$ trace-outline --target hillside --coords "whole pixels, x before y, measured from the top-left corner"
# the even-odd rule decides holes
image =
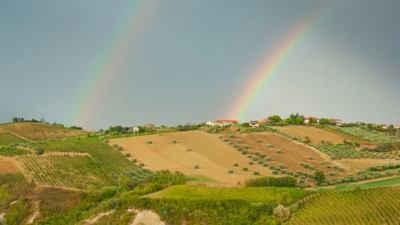
[[[18,123],[9,123],[0,125],[0,134],[14,135],[14,139],[22,140],[26,140],[37,141],[51,139],[62,139],[68,137],[78,136],[85,135],[87,132],[80,130],[75,129],[65,128],[61,126],[47,124],[41,123],[20,122]],[[1,135],[0,138],[1,141]]]
[[[258,172],[262,175],[273,175],[269,169],[258,164],[253,165],[249,165],[249,160],[230,146],[224,143],[220,140],[218,135],[212,135],[202,131],[190,131],[186,132],[178,132],[159,135],[152,135],[126,138],[114,139],[110,140],[110,144],[116,144],[123,147],[123,152],[130,154],[131,159],[137,159],[140,163],[144,163],[145,167],[151,170],[161,170],[165,169],[173,171],[180,171],[187,175],[196,177],[206,177],[221,183],[235,185],[239,182],[243,184],[244,180],[254,177],[254,171]],[[243,168],[248,168],[248,171],[243,171]],[[229,173],[230,169],[234,173]]]

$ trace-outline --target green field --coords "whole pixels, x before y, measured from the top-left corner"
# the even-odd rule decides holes
[[[310,192],[300,189],[291,188],[261,187],[251,187],[229,188],[217,188],[200,186],[176,185],[148,196],[152,198],[175,199],[200,200],[243,200],[251,202],[265,202],[279,204],[290,204],[309,194]]]
[[[289,224],[326,225],[361,224],[398,224],[400,216],[400,187],[388,187],[386,188],[377,188],[361,190],[347,191],[334,191],[320,194],[305,202],[301,209],[296,213],[288,223]]]
[[[118,151],[96,138],[86,138],[82,139],[70,139],[63,141],[60,140],[34,143],[34,148],[40,148],[44,150],[45,155],[34,155],[21,156],[18,159],[22,161],[26,172],[32,175],[39,184],[63,186],[75,188],[87,188],[91,185],[99,186],[106,185],[115,185],[119,174],[126,172],[133,172],[139,178],[143,178],[147,176],[149,172],[140,168],[124,156]],[[63,152],[67,155],[46,155],[52,152]],[[86,153],[89,155],[72,155],[72,153]],[[71,153],[71,155],[66,154]]]
[[[400,177],[395,177],[393,178],[385,179],[383,180],[375,181],[359,184],[349,184],[339,185],[335,188],[338,190],[350,190],[358,187],[363,188],[373,188],[380,187],[391,186],[400,185]]]
[[[8,145],[12,143],[17,143],[24,142],[26,141],[10,133],[0,133],[0,145]]]

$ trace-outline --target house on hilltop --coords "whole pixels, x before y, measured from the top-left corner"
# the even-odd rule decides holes
[[[136,126],[134,127],[130,127],[129,130],[130,131],[134,133],[139,133],[140,132],[140,128]]]
[[[304,116],[304,124],[319,123],[319,118],[311,116]]]
[[[343,124],[343,121],[339,119],[331,119],[331,122],[335,124],[333,125],[340,126]]]
[[[208,121],[206,124],[206,125],[216,127],[214,126],[224,127],[233,125],[238,124],[238,121],[234,120],[229,120],[224,119],[224,120]]]

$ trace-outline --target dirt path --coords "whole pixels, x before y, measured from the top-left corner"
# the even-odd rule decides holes
[[[110,210],[106,212],[99,213],[92,218],[85,220],[85,224],[86,224],[90,225],[95,224],[102,218],[109,215],[113,214],[116,211],[114,210]]]
[[[135,217],[133,221],[130,225],[165,225],[165,222],[161,221],[159,215],[149,210],[146,210],[139,212]]]
[[[35,201],[33,207],[33,212],[28,218],[26,222],[26,224],[30,224],[34,223],[34,222],[40,215],[40,203],[39,201]]]

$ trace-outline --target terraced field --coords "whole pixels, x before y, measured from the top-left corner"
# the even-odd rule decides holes
[[[359,190],[340,192],[333,192],[323,193],[305,202],[303,206],[292,218],[287,224],[328,225],[359,224],[398,224],[400,216],[400,187],[389,187],[387,188],[378,188]]]
[[[35,147],[41,148],[45,151],[44,155],[28,155],[17,157],[24,165],[25,172],[33,177],[40,185],[50,185],[63,186],[75,188],[86,188],[90,185],[110,185],[115,184],[118,174],[129,171],[135,171],[136,176],[140,178],[147,176],[149,172],[140,168],[124,156],[117,150],[102,142],[96,138],[87,138],[83,139],[72,139],[65,141],[53,141],[34,143]],[[72,153],[86,153],[89,155],[79,154],[63,155],[59,152]]]

